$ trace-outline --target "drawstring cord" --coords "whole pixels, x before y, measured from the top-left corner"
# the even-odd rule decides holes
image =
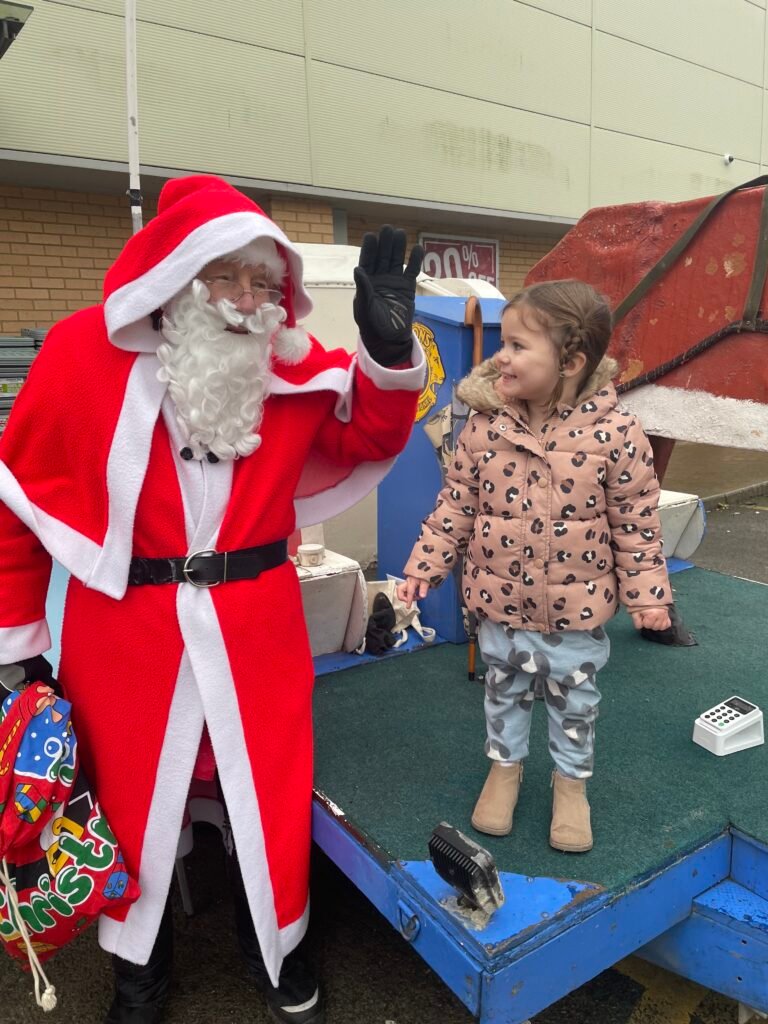
[[[57,1003],[55,988],[48,980],[32,944],[26,923],[21,915],[16,890],[10,875],[7,860],[3,858],[0,873],[0,883],[4,886],[6,899],[15,916],[18,929],[25,943],[30,968],[34,981],[36,1002],[44,1012],[50,1012],[56,1007]],[[41,996],[40,987],[42,981],[44,989]]]

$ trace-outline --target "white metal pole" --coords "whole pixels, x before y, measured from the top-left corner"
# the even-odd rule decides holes
[[[126,99],[128,127],[129,198],[131,206],[132,226],[134,235],[143,225],[141,204],[142,198],[140,189],[137,78],[136,53],[136,0],[125,0],[125,14]]]

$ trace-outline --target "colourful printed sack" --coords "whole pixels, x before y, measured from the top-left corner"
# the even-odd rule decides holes
[[[37,1002],[45,1011],[55,1006],[55,991],[42,972],[41,964],[82,931],[107,907],[113,909],[136,900],[140,893],[138,883],[129,876],[117,843],[78,762],[77,745],[70,718],[71,705],[44,684],[34,683],[21,692],[11,693],[0,705],[0,880],[0,940],[9,954],[33,972]],[[46,990],[40,995],[40,982]]]

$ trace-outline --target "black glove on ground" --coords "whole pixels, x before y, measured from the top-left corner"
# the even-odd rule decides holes
[[[389,367],[409,360],[412,349],[412,326],[414,314],[416,281],[423,259],[423,248],[418,244],[412,248],[407,267],[403,268],[406,244],[405,232],[387,225],[382,228],[378,236],[367,232],[362,243],[359,264],[353,272],[357,288],[353,304],[353,314],[358,325],[363,343],[373,359],[382,366]]]
[[[396,623],[396,616],[393,606],[385,594],[380,593],[375,596],[372,609],[372,613],[368,620],[365,639],[366,643],[365,652],[378,656],[385,654],[388,650],[394,646],[396,639],[392,632]]]

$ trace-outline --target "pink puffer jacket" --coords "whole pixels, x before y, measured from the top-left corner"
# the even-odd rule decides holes
[[[476,411],[460,435],[455,456],[433,513],[424,521],[421,534],[404,570],[406,575],[427,579],[435,587],[451,572],[464,548],[463,593],[468,610],[508,626],[544,632],[592,628],[607,621],[617,610],[618,600],[630,610],[671,604],[672,596],[662,551],[657,509],[659,493],[649,442],[636,418],[620,407],[610,378],[617,364],[605,357],[574,406],[558,405],[536,437],[529,430],[520,406],[501,406],[493,385],[499,374],[489,360],[479,366],[459,385],[458,396]]]

